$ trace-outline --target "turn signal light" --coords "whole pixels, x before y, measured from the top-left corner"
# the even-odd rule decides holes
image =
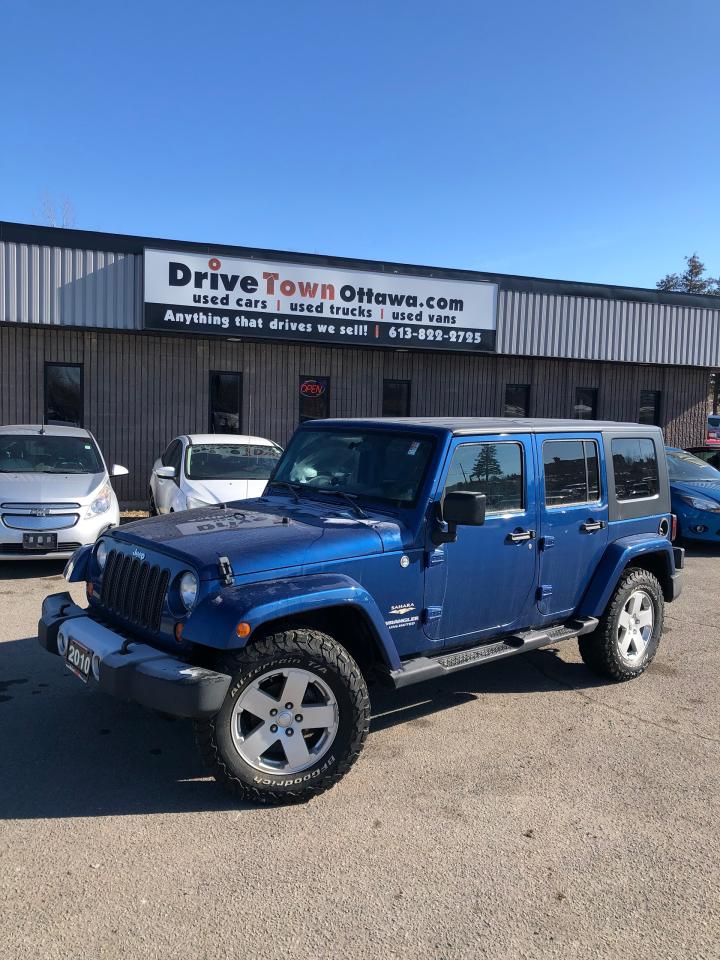
[[[174,634],[176,642],[180,643],[182,640],[182,636],[184,628],[184,624],[181,622],[177,622],[174,629]]]
[[[86,585],[86,592],[88,599],[92,598],[93,596],[93,590],[94,590],[92,582],[87,582]]]
[[[249,636],[251,632],[251,627],[249,623],[245,622],[239,622],[236,627],[236,633],[239,638],[245,638]]]
[[[670,539],[674,542],[677,536],[677,516],[671,513],[671,535]]]

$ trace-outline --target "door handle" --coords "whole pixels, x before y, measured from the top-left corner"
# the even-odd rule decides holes
[[[506,541],[512,543],[516,543],[529,541],[535,539],[537,533],[533,530],[519,530],[511,532],[507,536]]]
[[[595,532],[599,530],[604,528],[606,525],[604,521],[589,520],[581,524],[580,530],[584,532]]]

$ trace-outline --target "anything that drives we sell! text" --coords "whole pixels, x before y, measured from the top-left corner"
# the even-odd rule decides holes
[[[296,264],[272,264],[263,262],[145,250],[145,324],[146,328],[267,339],[308,340],[319,342],[459,350],[494,350],[496,286],[490,283],[374,273]]]

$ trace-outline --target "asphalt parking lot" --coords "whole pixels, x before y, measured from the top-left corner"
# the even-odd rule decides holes
[[[304,806],[274,809],[238,807],[202,771],[187,722],[169,720],[87,689],[36,644],[35,629],[43,595],[65,588],[59,563],[0,565],[0,955],[9,958],[325,958],[563,957],[716,958],[720,955],[720,630],[720,552],[692,551],[688,560],[684,595],[668,611],[667,628],[657,659],[645,677],[624,685],[598,684],[580,662],[575,641],[396,693],[374,690],[372,732],[361,760],[337,788]]]

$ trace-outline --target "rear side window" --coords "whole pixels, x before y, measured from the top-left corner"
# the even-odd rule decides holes
[[[648,438],[614,438],[611,444],[616,496],[619,501],[625,501],[650,498],[659,495],[659,481],[657,457],[654,442]]]
[[[449,471],[444,492],[468,491],[486,494],[486,509],[488,513],[500,513],[523,510],[524,506],[524,487],[522,446],[515,442],[489,442],[473,444],[462,444],[455,452]]]
[[[543,442],[543,454],[545,497],[545,502],[548,507],[597,502],[600,498],[600,487],[597,443],[590,440],[554,440]]]

